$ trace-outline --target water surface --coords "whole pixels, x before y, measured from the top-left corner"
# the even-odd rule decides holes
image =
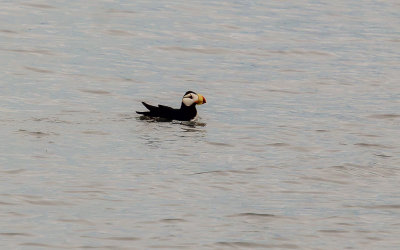
[[[152,248],[187,249],[347,249],[397,249],[400,244],[400,183],[400,86],[400,4],[396,1],[337,1],[326,3],[319,1],[107,1],[79,2],[42,0],[34,3],[19,1],[5,1],[0,11],[0,137],[0,247],[11,249],[59,248],[146,249]],[[143,109],[139,101],[179,107],[182,95],[188,90],[199,92],[207,98],[207,104],[198,107],[200,121],[194,125],[166,122],[159,123],[141,119],[134,112]]]

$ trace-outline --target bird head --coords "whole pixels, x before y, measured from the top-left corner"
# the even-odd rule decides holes
[[[200,94],[198,94],[192,91],[187,91],[189,92],[186,92],[182,99],[182,103],[186,106],[190,106],[194,104],[196,104],[200,105],[206,103],[206,98]]]

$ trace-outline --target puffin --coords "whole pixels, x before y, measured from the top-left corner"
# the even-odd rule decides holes
[[[194,119],[197,114],[196,105],[206,104],[206,98],[202,95],[196,93],[192,91],[187,91],[183,96],[181,105],[180,109],[175,109],[167,106],[161,105],[156,106],[150,105],[145,102],[141,102],[149,111],[136,111],[136,113],[146,116],[156,118],[162,118],[168,120],[189,121]]]

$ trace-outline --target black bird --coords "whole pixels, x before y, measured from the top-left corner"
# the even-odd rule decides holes
[[[187,91],[183,96],[181,105],[180,109],[176,109],[163,105],[153,106],[143,102],[141,103],[150,111],[139,112],[141,111],[136,111],[137,113],[145,116],[163,118],[169,120],[189,121],[195,118],[197,114],[196,104],[200,105],[206,103],[206,98],[203,96],[192,91]]]

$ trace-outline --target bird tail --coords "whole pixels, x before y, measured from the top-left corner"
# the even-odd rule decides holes
[[[147,111],[136,111],[137,114],[140,114],[146,116],[153,116],[157,113],[158,107],[153,106],[148,104],[144,102],[141,103],[149,110]]]
[[[144,102],[141,103],[150,111],[153,111],[158,109],[159,108],[148,104]]]

